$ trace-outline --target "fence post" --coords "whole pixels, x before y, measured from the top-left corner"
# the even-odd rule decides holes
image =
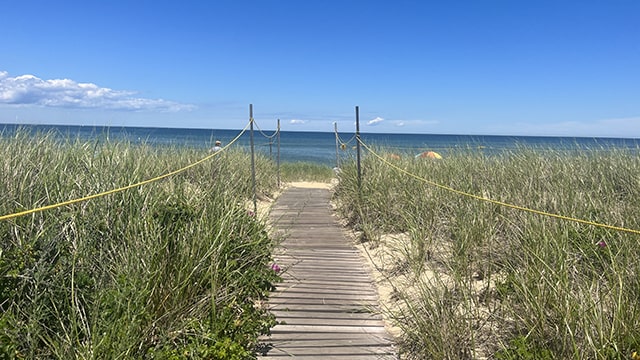
[[[360,193],[361,191],[362,176],[361,169],[361,152],[360,135],[359,112],[359,107],[357,106],[355,107],[356,115],[356,134],[355,134],[357,145],[356,150],[357,148],[357,173],[358,189]]]
[[[276,135],[277,139],[277,155],[276,159],[277,171],[277,184],[278,188],[279,188],[281,184],[280,173],[280,119],[277,119],[277,131]]]
[[[334,122],[334,129],[336,148],[336,168],[339,168],[339,142],[338,135],[337,122]]]
[[[251,159],[252,182],[253,192],[253,197],[254,215],[257,216],[257,188],[256,179],[255,158],[254,135],[254,126],[253,109],[253,105],[251,104],[249,105],[250,115],[250,137]]]

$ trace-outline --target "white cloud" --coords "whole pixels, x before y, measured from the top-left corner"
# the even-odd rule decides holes
[[[438,124],[439,122],[435,120],[393,120],[392,122],[394,126],[399,127],[419,127],[432,126]]]
[[[45,80],[29,74],[12,77],[5,71],[0,71],[0,104],[29,105],[36,105],[48,107],[79,108],[96,108],[118,110],[131,110],[140,111],[145,110],[171,112],[186,110],[193,110],[194,106],[161,99],[151,99],[136,97],[135,92],[123,90],[115,90],[99,86],[92,83],[81,83],[68,79],[57,79]]]
[[[380,117],[377,117],[367,122],[366,125],[370,126],[374,126],[379,124],[384,121],[384,119]]]
[[[306,122],[305,120],[293,119],[288,122],[293,125],[305,124]]]

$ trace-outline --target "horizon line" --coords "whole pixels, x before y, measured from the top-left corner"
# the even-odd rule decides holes
[[[416,132],[411,133],[405,132],[388,132],[360,131],[360,134],[391,135],[422,135],[445,136],[465,136],[520,137],[537,137],[560,138],[586,138],[609,139],[617,139],[640,140],[640,137],[607,136],[563,135],[534,135],[530,134],[526,135],[508,134],[469,133],[438,133]],[[58,126],[79,127],[123,128],[160,129],[204,130],[217,131],[215,130],[234,131],[241,131],[242,129],[217,128],[194,127],[155,126],[127,125],[69,124],[60,124],[24,123],[4,122],[0,121],[1,125],[22,126],[49,126],[54,127]],[[334,133],[334,131],[312,130],[284,130],[280,129],[281,132],[294,132],[307,133],[311,132],[322,133]],[[355,134],[355,131],[340,131],[337,133]],[[277,131],[274,129],[265,129],[264,131]]]

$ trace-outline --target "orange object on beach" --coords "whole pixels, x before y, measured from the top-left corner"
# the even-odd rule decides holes
[[[442,157],[439,153],[432,151],[426,151],[416,155],[416,158],[427,158],[438,159],[442,159]]]

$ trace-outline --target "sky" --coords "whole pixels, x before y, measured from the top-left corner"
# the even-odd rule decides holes
[[[249,122],[249,104],[253,104],[253,117],[261,129],[274,129],[279,118],[282,131],[334,131],[355,131],[355,106],[359,107],[361,132],[387,133],[627,137],[640,138],[640,0],[454,0],[450,1],[370,0],[224,0],[198,1],[138,0],[80,1],[20,0],[0,3],[0,123],[87,125],[241,129]]]

